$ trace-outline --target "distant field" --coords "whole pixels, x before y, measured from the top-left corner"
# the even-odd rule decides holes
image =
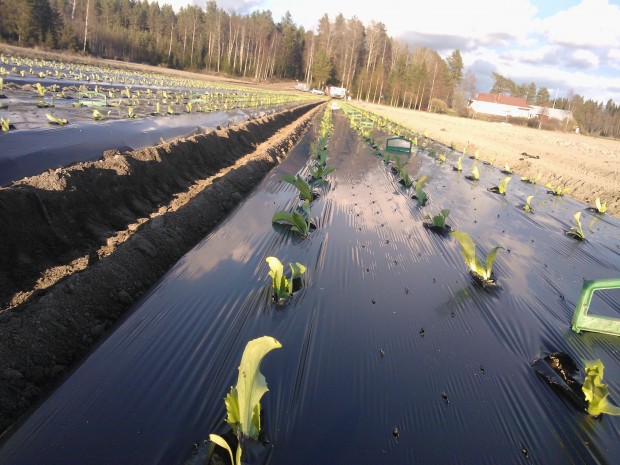
[[[620,141],[590,137],[577,134],[545,131],[499,123],[493,123],[371,104],[352,102],[363,108],[388,117],[419,132],[428,132],[429,136],[447,145],[454,143],[459,151],[467,146],[467,153],[473,153],[478,149],[481,158],[501,168],[507,163],[514,172],[521,176],[536,177],[540,172],[542,176],[540,183],[550,182],[553,186],[564,185],[572,190],[569,195],[592,206],[597,196],[607,201],[607,212],[620,217]]]

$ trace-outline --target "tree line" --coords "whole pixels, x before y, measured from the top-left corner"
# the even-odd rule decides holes
[[[468,99],[475,95],[476,83],[474,74],[465,70],[460,52],[456,49],[444,60],[435,49],[424,47],[412,47],[389,36],[385,24],[373,21],[365,26],[356,16],[347,19],[341,14],[332,19],[326,14],[321,17],[315,31],[296,26],[289,12],[277,23],[269,10],[243,15],[226,11],[210,0],[204,6],[188,5],[175,12],[170,5],[146,0],[0,0],[0,38],[21,45],[83,52],[96,56],[189,70],[204,70],[262,81],[282,78],[302,81],[313,87],[332,85],[345,86],[353,97],[373,102],[409,108],[445,112],[449,107],[464,115]],[[605,106],[573,94],[570,99],[557,99],[555,107],[572,110],[583,131],[614,137],[620,136],[618,105],[611,101]],[[496,82],[492,90],[526,98],[535,102],[549,102],[548,90],[535,84],[519,85],[500,75],[494,75]]]

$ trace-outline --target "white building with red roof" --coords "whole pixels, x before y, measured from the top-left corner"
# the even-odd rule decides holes
[[[469,100],[468,107],[476,113],[506,117],[534,118],[553,119],[562,121],[573,118],[572,112],[548,107],[529,105],[524,97],[514,97],[501,94],[482,93],[478,93],[477,96]]]
[[[527,102],[525,98],[519,97],[514,97],[501,94],[482,93],[478,93],[477,96],[469,100],[468,107],[476,113],[480,113],[505,117],[514,117],[529,118],[535,115],[531,113],[532,108]]]

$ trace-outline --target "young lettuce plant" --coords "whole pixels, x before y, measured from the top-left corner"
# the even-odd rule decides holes
[[[46,114],[47,119],[53,124],[56,124],[62,126],[63,126],[69,123],[67,119],[59,118],[55,117],[50,114]]]
[[[0,117],[0,130],[3,132],[8,132],[10,129],[10,119],[2,117]]]
[[[524,206],[523,204],[523,210],[528,213],[532,213],[533,211],[531,205],[531,200],[532,200],[534,196],[532,195],[531,195],[526,198],[526,202]]]
[[[424,223],[425,226],[437,232],[443,232],[447,231],[451,229],[449,225],[446,225],[446,220],[450,213],[450,209],[442,209],[440,213],[436,215],[431,217],[429,214],[425,214],[424,217],[426,219],[430,219],[433,223]]]
[[[602,381],[604,370],[604,366],[601,360],[597,360],[585,362],[585,377],[582,389],[584,395],[587,403],[587,412],[593,416],[598,416],[603,413],[611,415],[620,415],[620,408],[610,403],[607,399],[609,395],[608,387]]]
[[[284,210],[278,211],[272,216],[272,223],[279,223],[283,222],[291,225],[291,230],[298,233],[303,237],[307,236],[310,231],[310,228],[313,223],[310,217],[310,210],[309,201],[305,200],[301,207],[306,216],[305,217],[297,211],[290,213]]]
[[[513,172],[509,166],[508,162],[507,164],[506,162],[504,168],[501,172],[504,174],[513,174]]]
[[[486,265],[481,262],[476,255],[476,245],[469,234],[464,231],[454,231],[450,233],[459,243],[461,247],[461,251],[467,266],[469,267],[470,273],[483,287],[492,286],[496,284],[492,276],[492,267],[497,255],[498,251],[504,249],[499,246],[494,247],[486,256]]]
[[[571,191],[571,189],[566,189],[566,187],[564,186],[559,185],[555,189],[549,182],[545,184],[545,187],[549,189],[548,192],[556,196],[562,196],[567,193]]]
[[[415,188],[416,194],[412,197],[417,200],[419,205],[424,206],[429,198],[423,188],[427,178],[427,176],[422,176],[417,180]]]
[[[335,168],[332,166],[327,166],[318,164],[315,169],[311,166],[308,166],[308,170],[313,179],[313,182],[320,181],[324,180],[327,175],[334,171]]]
[[[285,174],[282,179],[282,181],[286,182],[296,187],[302,200],[306,200],[310,202],[313,200],[313,195],[312,190],[309,184],[299,175],[293,176],[289,174]]]
[[[275,301],[279,303],[283,302],[291,296],[293,292],[293,287],[294,279],[299,278],[306,270],[305,266],[297,262],[289,264],[291,271],[291,278],[288,280],[284,274],[284,266],[277,257],[267,257],[266,261],[269,265],[270,269],[269,275],[272,279],[272,283]]]
[[[511,179],[512,178],[508,176],[503,179],[499,186],[494,186],[496,187],[489,188],[489,191],[500,194],[501,195],[506,195],[507,187],[507,186]]]
[[[470,175],[466,176],[466,178],[470,180],[475,181],[479,180],[480,177],[478,167],[474,165],[472,168],[471,173]]]
[[[527,182],[531,184],[537,184],[540,179],[542,178],[542,174],[540,172],[535,178],[531,178],[526,176],[522,177],[521,176],[521,181]]]
[[[573,218],[575,219],[576,225],[577,226],[573,226],[565,233],[568,235],[572,237],[581,241],[585,240],[585,236],[583,231],[582,226],[580,219],[581,212],[576,212]]]
[[[453,170],[456,171],[461,172],[462,170],[462,156],[459,156],[458,160],[457,161],[457,165],[453,167]]]
[[[597,197],[595,201],[595,209],[597,213],[602,214],[606,213],[606,202],[605,200],[602,204],[600,198],[601,197]]]
[[[391,168],[392,173],[399,174],[407,163],[402,162],[400,157],[396,156],[397,157],[394,157],[395,164],[396,165]]]
[[[401,181],[400,181],[406,188],[410,188],[413,184],[413,181],[410,176],[407,170],[404,166],[400,166],[399,173],[401,177]]]
[[[260,364],[265,355],[271,351],[282,347],[281,343],[273,337],[264,336],[248,342],[243,353],[239,367],[239,374],[236,386],[232,387],[225,399],[227,415],[226,421],[231,427],[238,440],[238,446],[234,457],[232,450],[224,438],[216,434],[209,434],[209,440],[228,451],[232,465],[241,465],[242,447],[247,440],[257,440],[260,432],[260,414],[261,410],[260,401],[263,396],[268,390],[266,379],[260,371]]]

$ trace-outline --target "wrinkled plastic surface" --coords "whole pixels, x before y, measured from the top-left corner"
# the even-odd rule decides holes
[[[543,187],[513,182],[504,198],[486,191],[504,177],[497,169],[480,165],[481,180],[475,184],[420,151],[407,165],[412,177],[428,176],[429,205],[420,209],[390,171],[365,143],[351,132],[343,114],[335,113],[335,133],[329,144],[329,163],[337,167],[320,197],[311,206],[318,227],[306,239],[270,222],[272,212],[299,204],[294,187],[279,181],[284,173],[295,174],[307,162],[310,141],[305,138],[237,210],[168,272],[113,332],[0,448],[1,464],[172,464],[185,462],[210,433],[226,432],[224,397],[236,380],[238,363],[247,341],[266,334],[277,338],[284,348],[270,354],[261,366],[270,390],[262,400],[264,427],[271,443],[261,464],[281,465],[352,464],[616,464],[620,455],[620,417],[594,419],[556,393],[530,366],[541,353],[566,352],[577,362],[600,358],[605,364],[605,378],[613,399],[620,397],[620,356],[617,338],[595,333],[575,334],[569,327],[583,279],[607,278],[620,275],[619,220],[583,214],[586,242],[575,241],[565,234],[575,212],[585,206],[570,199],[547,195]],[[489,291],[476,284],[467,271],[457,241],[424,228],[424,214],[449,208],[451,229],[469,231],[483,254],[498,244],[508,249],[499,254],[493,268],[498,287]],[[273,255],[285,262],[299,261],[308,267],[301,290],[283,307],[272,304],[266,257]],[[526,214],[519,206],[533,193],[536,214]],[[617,311],[617,300],[603,300],[609,312]]]
[[[267,109],[239,110],[207,114],[203,113],[168,117],[149,117],[131,120],[116,120],[97,123],[83,122],[62,127],[53,127],[42,129],[11,131],[2,135],[0,157],[0,185],[6,185],[21,178],[40,174],[48,169],[52,169],[78,162],[97,160],[105,150],[115,149],[120,151],[135,150],[149,146],[158,145],[162,139],[167,141],[209,131],[228,124],[239,124],[251,118],[268,114],[277,109]]]

